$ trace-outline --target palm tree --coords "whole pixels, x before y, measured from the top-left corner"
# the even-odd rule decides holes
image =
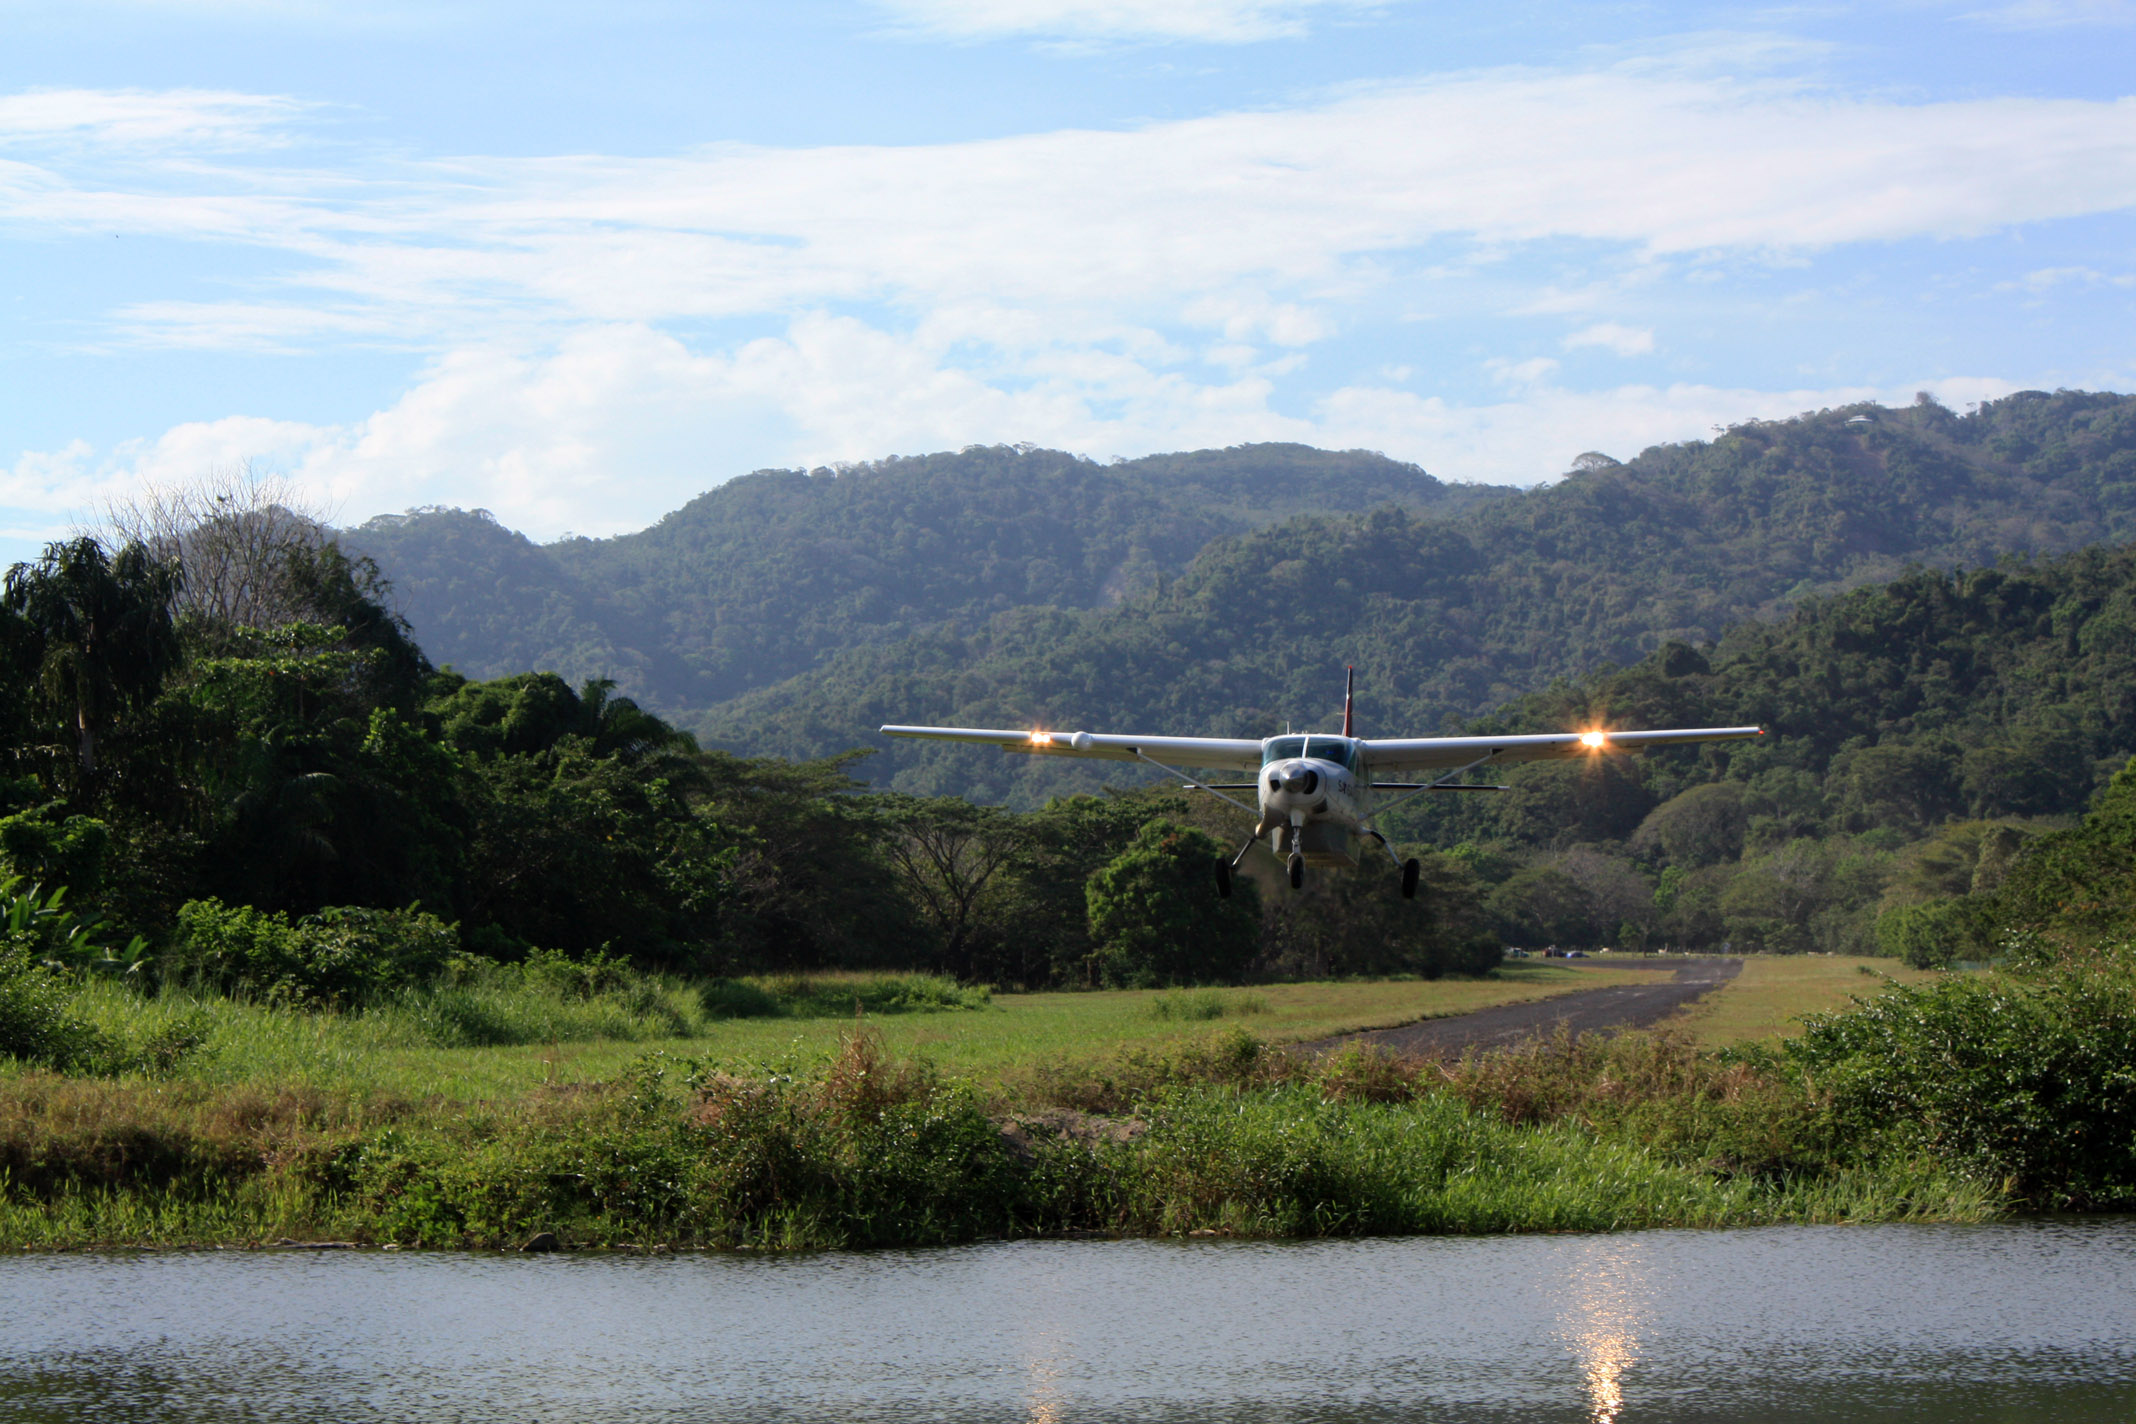
[[[171,612],[182,578],[176,565],[158,561],[140,543],[129,543],[112,559],[97,540],[87,536],[48,545],[38,563],[12,566],[0,591],[0,605],[21,619],[33,648],[37,685],[48,702],[71,717],[77,740],[77,756],[84,778],[96,774],[96,739],[114,717],[153,698],[180,657],[180,643]]]

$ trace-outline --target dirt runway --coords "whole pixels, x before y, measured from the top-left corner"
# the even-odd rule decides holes
[[[1699,958],[1682,961],[1628,960],[1591,967],[1652,969],[1658,982],[1579,990],[1544,999],[1295,1045],[1296,1050],[1319,1054],[1351,1043],[1377,1044],[1404,1055],[1453,1057],[1469,1051],[1512,1047],[1535,1038],[1552,1036],[1562,1024],[1571,1034],[1605,1033],[1648,1027],[1736,976],[1743,964],[1740,959]]]

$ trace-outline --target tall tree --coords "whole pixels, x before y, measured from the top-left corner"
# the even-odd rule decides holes
[[[179,660],[181,648],[171,611],[181,580],[177,566],[156,559],[139,543],[128,543],[112,558],[95,538],[84,537],[48,545],[37,564],[17,564],[8,571],[0,601],[22,619],[37,647],[36,684],[47,704],[72,719],[82,777],[95,776],[97,738],[115,717],[152,699]]]

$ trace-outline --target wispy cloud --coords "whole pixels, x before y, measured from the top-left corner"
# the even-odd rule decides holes
[[[1986,6],[1964,12],[1964,18],[2005,29],[2020,30],[2055,30],[2089,26],[2125,27],[2136,25],[2136,4],[2128,0],[2011,0],[2007,3]]]
[[[1350,91],[1322,102],[1111,130],[1079,129],[933,146],[711,147],[655,157],[406,158],[309,147],[311,115],[275,95],[42,92],[0,99],[0,221],[34,235],[135,232],[199,244],[250,277],[155,291],[103,316],[105,343],[267,352],[398,345],[426,362],[406,391],[364,419],[328,425],[231,414],[99,451],[77,444],[19,458],[0,480],[0,510],[75,509],[112,482],[254,456],[273,460],[358,515],[442,498],[481,504],[538,533],[641,524],[718,477],[760,463],[857,458],[991,440],[1037,440],[1096,455],[1279,438],[1385,449],[1455,478],[1524,481],[1551,475],[1577,452],[1697,435],[1710,424],[1889,392],[1853,385],[1788,392],[1684,384],[1573,392],[1553,359],[1511,343],[1453,355],[1432,344],[1375,354],[1360,370],[1400,361],[1404,377],[1286,383],[1354,326],[1474,304],[1480,276],[1496,284],[1493,313],[1539,312],[1567,349],[1645,355],[1655,339],[1598,271],[1756,265],[1835,247],[1966,236],[2136,207],[2136,100],[1984,99],[1913,104],[1635,65],[1575,72],[1497,71]],[[1483,402],[1464,407],[1421,390],[1455,366]],[[1549,264],[1511,271],[1527,248],[1553,253]]]
[[[1372,0],[875,0],[905,31],[933,37],[962,40],[1020,37],[1073,42],[1174,41],[1237,44],[1297,36],[1306,32],[1311,17],[1331,11],[1364,11],[1385,8]]]
[[[824,302],[887,302],[924,310],[961,302],[1182,320],[1185,309],[1220,300],[1309,314],[1287,331],[1322,330],[1331,304],[1353,303],[1385,281],[1384,262],[1437,243],[1487,248],[1569,238],[1650,260],[1721,250],[1752,254],[1974,233],[2136,206],[2136,101],[2005,99],[1916,104],[1844,99],[1787,85],[1610,72],[1494,73],[1375,90],[1304,108],[1222,115],[1120,131],[1074,130],[937,146],[776,149],[728,145],[666,158],[468,159],[334,169],[270,168],[212,154],[147,175],[48,155],[0,168],[0,212],[19,224],[149,233],[279,251],[294,261],[276,278],[228,304],[153,302],[128,309],[123,324],[142,339],[224,344],[269,331],[272,342],[343,338],[359,327],[417,343],[532,321],[661,321],[785,312]],[[226,115],[246,134],[287,101],[152,104],[130,94],[77,126],[113,141],[197,114]],[[22,114],[96,114],[95,105],[18,95]]]
[[[288,124],[313,106],[285,96],[202,90],[123,90],[37,89],[0,97],[0,144],[51,144],[57,141],[77,141],[104,149],[217,150],[275,147],[286,143]]]
[[[1648,329],[1631,327],[1615,323],[1597,323],[1567,335],[1560,344],[1567,349],[1597,347],[1606,349],[1624,357],[1652,353],[1655,345],[1653,333]]]

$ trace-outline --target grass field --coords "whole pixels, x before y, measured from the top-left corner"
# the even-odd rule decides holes
[[[198,1082],[297,1084],[331,1091],[473,1101],[508,1099],[540,1087],[607,1080],[650,1051],[727,1062],[811,1067],[832,1053],[853,1018],[706,1020],[684,988],[671,992],[676,1033],[598,1036],[581,1024],[548,1042],[452,1048],[425,1046],[406,1013],[300,1014],[213,998],[195,1002],[178,996],[147,1002],[113,986],[84,997],[90,1018],[132,1040],[190,1020],[206,1041],[179,1073]],[[868,1015],[893,1057],[927,1059],[949,1074],[987,1083],[1037,1063],[1088,1060],[1207,1037],[1213,1020],[1240,1023],[1265,1043],[1278,1044],[1468,1012],[1612,983],[1641,982],[1645,972],[1515,962],[1483,980],[1392,980],[1285,984],[1174,995],[1159,990],[1000,995],[980,1010]]]
[[[1686,1033],[1698,1047],[1709,1049],[1790,1036],[1800,1032],[1802,1015],[1845,1010],[1855,997],[1870,997],[1890,982],[1915,983],[1935,977],[1935,972],[1910,969],[1896,959],[1804,955],[1746,957],[1741,973],[1722,988],[1703,997],[1668,1022],[1667,1027]]]

